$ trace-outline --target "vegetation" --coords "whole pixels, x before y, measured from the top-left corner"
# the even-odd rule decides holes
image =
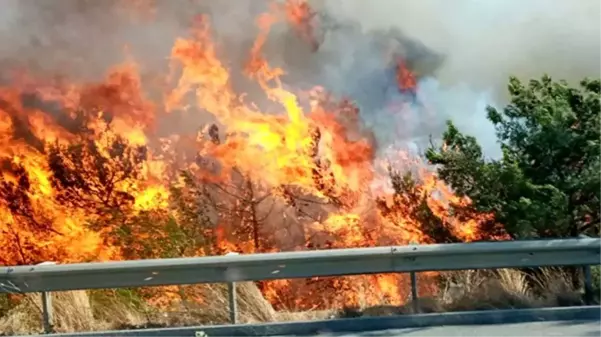
[[[426,156],[431,163],[438,166],[438,174],[461,196],[467,196],[473,201],[472,208],[478,212],[493,213],[496,219],[514,239],[557,237],[575,237],[581,234],[599,236],[601,195],[600,180],[601,167],[600,80],[583,80],[580,88],[573,88],[564,82],[556,82],[546,75],[540,80],[532,80],[527,86],[514,77],[510,79],[509,90],[512,102],[501,112],[489,106],[488,119],[494,124],[503,155],[499,160],[487,160],[475,138],[461,133],[450,121],[443,137],[444,145],[437,148],[433,147],[428,150]]]
[[[577,89],[546,76],[526,84],[514,78],[510,78],[511,103],[501,111],[488,107],[488,118],[495,127],[503,157],[496,159],[486,158],[475,138],[461,133],[450,121],[443,137],[444,144],[427,149],[426,157],[436,168],[438,175],[461,197],[468,197],[472,202],[451,205],[457,217],[473,218],[474,214],[491,214],[479,223],[478,239],[487,240],[504,233],[514,239],[589,236],[599,236],[601,204],[601,129],[600,118],[601,81],[584,79]],[[275,204],[271,195],[260,190],[250,178],[241,173],[229,186],[195,180],[189,172],[181,172],[182,184],[171,187],[168,209],[133,212],[136,190],[119,188],[143,174],[147,153],[145,147],[131,146],[121,137],[107,137],[102,151],[97,143],[84,138],[70,145],[49,144],[45,149],[59,203],[73,209],[94,212],[88,227],[103,234],[108,244],[123,248],[123,258],[157,258],[220,254],[219,232],[214,219],[219,214],[223,223],[230,223],[232,234],[241,239],[235,243],[245,251],[270,251],[274,246],[267,220]],[[57,330],[64,331],[118,328],[159,324],[222,323],[227,320],[227,294],[222,286],[205,285],[201,286],[110,291],[68,292],[56,295]],[[440,275],[440,292],[420,304],[422,311],[440,311],[580,304],[581,298],[573,270],[536,270],[538,271],[459,272]],[[389,219],[412,219],[427,242],[461,242],[448,219],[438,216],[429,205],[426,194],[414,175],[390,169],[390,177],[394,191],[393,200],[376,199],[376,210]],[[276,309],[262,296],[263,284],[246,283],[239,287],[241,320],[247,322],[283,320],[312,317],[354,316],[409,313],[412,305],[348,308],[340,312],[330,310],[289,313]],[[52,219],[37,214],[29,197],[30,181],[25,169],[18,165],[11,168],[16,180],[0,180],[0,198],[6,202],[11,212],[40,236],[52,234]],[[0,296],[0,332],[28,333],[40,331],[39,299],[31,296]],[[6,234],[15,235],[14,250],[23,264],[37,263],[44,259],[43,246],[28,246],[16,231]],[[309,218],[311,214],[300,208],[318,208],[307,198],[301,198],[282,186],[288,207]],[[158,292],[175,296],[181,300],[178,308],[154,302]],[[336,237],[333,233],[324,246],[335,246]],[[343,284],[333,280],[318,280],[325,285]],[[594,274],[598,288],[599,271],[596,267]],[[314,247],[310,239],[300,245]]]

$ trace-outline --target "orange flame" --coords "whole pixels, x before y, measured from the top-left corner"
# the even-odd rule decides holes
[[[315,19],[317,14],[309,5],[306,0],[287,0],[284,6],[284,10],[287,20],[295,30],[301,39],[308,43],[314,53],[319,49],[320,43],[317,38],[316,34]]]
[[[217,56],[219,47],[213,43],[208,18],[199,16],[189,37],[175,40],[171,54],[171,88],[160,105],[147,98],[135,62],[130,61],[111,69],[102,83],[79,83],[62,80],[45,80],[20,73],[9,86],[0,86],[0,216],[0,255],[2,264],[26,264],[49,260],[65,262],[162,256],[168,248],[182,256],[237,251],[243,253],[289,250],[393,245],[435,241],[422,222],[434,219],[449,236],[465,242],[485,238],[479,224],[494,221],[490,215],[470,214],[468,218],[455,216],[451,205],[469,205],[469,200],[457,196],[429,170],[418,169],[419,179],[404,192],[373,192],[373,183],[390,178],[380,176],[372,132],[362,126],[358,108],[349,100],[337,100],[323,88],[316,87],[305,101],[282,85],[285,70],[271,67],[262,53],[271,27],[279,22],[276,14],[268,13],[258,18],[259,33],[245,68],[245,75],[256,82],[270,101],[277,104],[281,113],[274,114],[246,101],[244,93],[235,93],[229,68]],[[274,304],[307,308],[323,307],[327,303],[313,294],[329,289],[335,291],[334,305],[389,302],[402,304],[407,295],[407,278],[396,274],[338,279],[324,279],[266,282],[263,291]],[[159,138],[156,133],[159,121],[169,119],[181,112],[210,114],[216,122],[197,134],[180,133]],[[284,8],[287,22],[317,50],[314,21],[315,14],[305,1],[288,1]],[[416,90],[416,78],[401,59],[398,64],[397,79],[400,90]],[[179,235],[195,236],[178,247],[152,243],[175,239]],[[201,200],[205,203],[197,213],[189,210]],[[191,174],[185,179],[176,174],[183,170]],[[424,221],[424,204],[431,211]],[[406,158],[409,166],[420,166]]]
[[[408,68],[404,59],[399,58],[397,62],[397,84],[400,90],[404,92],[413,92],[416,90],[417,84],[416,78],[414,73]]]

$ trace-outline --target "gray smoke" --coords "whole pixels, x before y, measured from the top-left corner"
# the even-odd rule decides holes
[[[422,0],[418,1],[400,0],[382,0],[369,2],[358,0],[324,0],[324,5],[337,13],[338,17],[359,21],[364,30],[396,27],[445,56],[444,62],[434,76],[422,80],[420,90],[435,108],[436,120],[452,119],[464,131],[478,137],[486,152],[493,157],[499,153],[493,130],[485,116],[484,107],[489,104],[502,107],[507,101],[507,79],[512,75],[523,79],[538,78],[546,73],[557,79],[561,78],[576,83],[584,77],[599,77],[601,58],[601,2],[596,0],[560,1],[531,0],[527,1],[511,0]]]
[[[321,44],[316,53],[285,24],[275,27],[265,48],[266,57],[273,65],[285,67],[289,74],[284,80],[291,89],[305,90],[315,85],[322,85],[337,95],[350,97],[360,106],[363,120],[374,131],[382,148],[391,145],[425,147],[429,135],[439,136],[447,119],[452,119],[463,131],[477,136],[488,154],[494,157],[498,152],[492,128],[485,118],[485,105],[503,106],[508,76],[515,75],[526,79],[547,74],[575,82],[585,76],[600,76],[600,6],[597,0],[551,2],[543,0],[518,1],[514,0],[422,0],[418,1],[396,0],[319,0],[311,3],[319,11],[317,37]],[[242,68],[257,32],[255,18],[269,7],[265,0],[228,1],[158,0],[155,20],[133,21],[130,11],[115,6],[115,1],[59,0],[48,2],[33,0],[3,0],[0,15],[0,56],[0,69],[17,64],[48,74],[54,73],[87,80],[100,78],[109,66],[122,61],[125,44],[142,67],[144,78],[150,82],[166,74],[167,58],[175,38],[186,35],[195,15],[203,13],[210,15],[222,57],[235,74]],[[416,98],[399,91],[395,81],[393,55],[403,57],[420,78]],[[241,76],[234,75],[235,87],[249,93],[255,103],[266,103],[255,95],[258,91]],[[184,118],[169,121],[170,131],[186,130],[199,121]]]

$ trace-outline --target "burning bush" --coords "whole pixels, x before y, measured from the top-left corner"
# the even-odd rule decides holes
[[[235,89],[232,70],[221,59],[206,16],[197,17],[189,36],[176,39],[171,52],[171,75],[160,105],[147,96],[138,68],[131,61],[110,70],[102,83],[72,82],[21,74],[0,88],[0,163],[0,212],[2,216],[0,250],[3,265],[27,264],[50,260],[65,262],[96,260],[210,255],[236,251],[244,253],[404,244],[410,243],[471,241],[494,237],[481,229],[495,223],[491,216],[469,210],[470,199],[456,197],[447,186],[421,164],[419,158],[399,152],[403,166],[385,171],[378,147],[378,135],[363,123],[360,106],[349,97],[340,97],[321,88],[293,93],[283,82],[284,70],[268,64],[263,54],[270,29],[282,19],[290,23],[315,54],[320,47],[317,17],[302,0],[277,8],[259,17],[259,34],[243,67],[246,80],[256,83],[251,91],[264,93],[253,103]],[[405,301],[407,280],[398,274],[349,278],[262,282],[259,288],[277,308],[323,308],[329,305],[388,302],[396,305]],[[402,45],[390,55],[385,70],[391,73],[401,109],[416,109],[419,104],[416,94],[417,75],[410,71],[412,49]],[[169,126],[181,118],[195,122],[198,129],[173,132]],[[433,292],[432,283],[421,282],[422,293]],[[331,293],[332,299],[324,300],[315,293]],[[357,297],[357,287],[364,288],[362,298]],[[385,183],[384,190],[374,185]],[[405,40],[392,39],[397,44]]]

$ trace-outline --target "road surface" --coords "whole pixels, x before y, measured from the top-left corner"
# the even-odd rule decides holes
[[[406,337],[441,336],[439,337],[454,336],[530,336],[559,336],[582,337],[601,337],[600,321],[592,321],[562,321],[534,322],[511,324],[481,325],[449,326],[444,326],[400,329],[379,331],[374,331],[359,333],[324,333],[317,335],[310,335],[312,337]],[[282,337],[292,337],[290,336],[279,336]]]

